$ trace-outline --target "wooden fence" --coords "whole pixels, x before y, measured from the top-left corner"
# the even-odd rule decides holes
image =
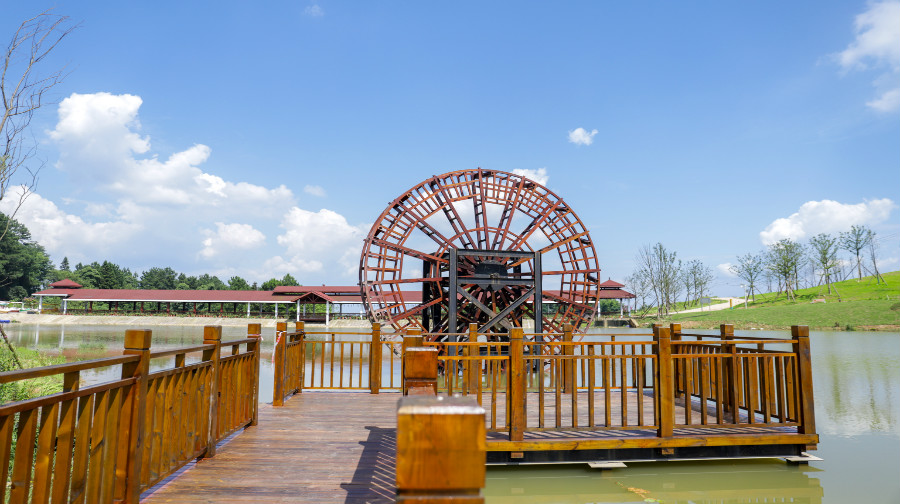
[[[258,416],[258,382],[260,346],[260,324],[249,324],[247,339],[221,342],[221,326],[205,326],[203,345],[155,352],[151,351],[151,330],[126,330],[124,355],[120,356],[0,373],[0,384],[50,376],[62,375],[63,392],[0,406],[0,502],[138,502],[140,493],[196,458],[214,456],[216,443],[242,427],[256,424]],[[122,367],[119,378],[88,386],[82,386],[82,372],[110,369],[113,365]],[[149,371],[153,360],[162,370]]]

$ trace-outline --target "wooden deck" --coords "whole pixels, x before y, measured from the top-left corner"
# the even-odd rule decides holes
[[[243,431],[220,446],[215,457],[192,464],[155,489],[144,494],[142,501],[149,503],[278,502],[349,503],[381,503],[394,501],[396,409],[400,395],[396,393],[371,394],[364,392],[309,391],[292,396],[280,409],[265,405],[259,412],[259,424]],[[526,441],[568,441],[581,444],[643,440],[650,442],[657,438],[654,429],[574,431],[564,429],[526,432]],[[730,436],[749,433],[747,429],[716,429],[711,433],[699,425],[677,429],[676,435],[688,438],[696,434]],[[506,433],[496,432],[488,434],[488,446],[495,444],[499,448],[508,443]],[[644,424],[652,424],[652,398],[644,395]],[[750,431],[755,434],[784,432],[785,429],[759,427]],[[533,397],[529,397],[530,425],[537,417]],[[612,418],[619,417],[619,401],[612,401]],[[484,401],[488,414],[486,420],[490,429],[490,401]],[[629,413],[630,423],[638,424],[636,413]],[[633,405],[638,399],[632,392],[627,402]],[[571,425],[571,416],[563,415],[564,424]],[[699,408],[695,408],[694,418],[700,418]],[[501,425],[504,412],[501,406],[499,414]]]
[[[163,485],[145,493],[141,502],[154,503],[288,502],[320,503],[375,503],[394,502],[396,406],[400,395],[395,393],[374,395],[352,392],[305,392],[290,398],[281,409],[265,406],[259,412],[259,424],[244,431],[219,447],[214,458],[201,460],[177,474]]]

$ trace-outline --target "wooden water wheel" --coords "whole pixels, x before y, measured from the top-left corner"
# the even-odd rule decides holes
[[[397,330],[420,328],[426,332],[447,334],[452,341],[474,321],[481,331],[503,332],[512,327],[521,327],[524,319],[534,319],[536,332],[561,332],[564,324],[571,324],[577,329],[589,326],[597,310],[599,269],[594,246],[582,221],[562,199],[539,183],[517,174],[480,169],[451,172],[425,180],[393,200],[375,221],[364,243],[360,264],[360,290],[370,321],[392,325]]]

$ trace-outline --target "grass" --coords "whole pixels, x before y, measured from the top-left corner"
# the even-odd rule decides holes
[[[798,290],[794,301],[788,300],[784,294],[770,293],[756,296],[756,301],[750,303],[747,309],[740,305],[731,310],[681,314],[672,315],[667,321],[682,323],[685,328],[713,328],[723,323],[734,324],[736,328],[786,329],[793,325],[808,325],[811,329],[856,330],[900,330],[900,271],[883,274],[886,283],[876,284],[874,277],[865,277],[859,282],[854,279],[836,283],[830,296],[824,286]],[[813,303],[813,299],[825,299],[824,303]]]

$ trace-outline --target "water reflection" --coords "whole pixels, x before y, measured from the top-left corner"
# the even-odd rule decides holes
[[[821,503],[824,492],[819,479],[823,471],[807,466],[787,466],[769,461],[704,461],[696,462],[630,464],[627,469],[607,470],[600,471],[580,466],[542,466],[490,467],[487,476],[487,501],[491,503],[574,503],[617,502],[713,503],[772,502]]]

